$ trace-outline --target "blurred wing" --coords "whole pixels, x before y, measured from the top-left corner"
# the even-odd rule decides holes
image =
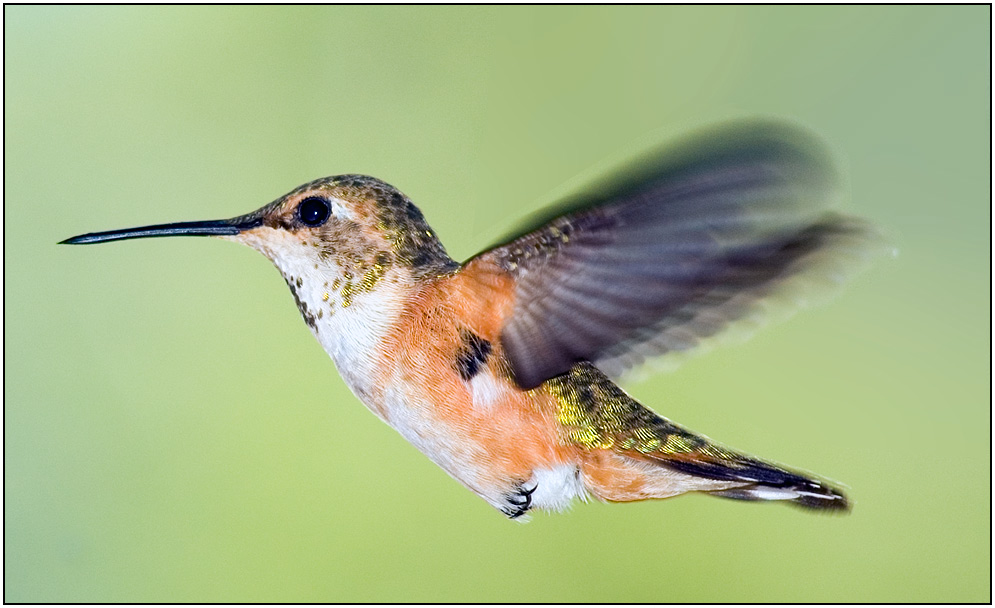
[[[499,338],[518,384],[528,390],[586,360],[615,377],[647,357],[689,348],[750,311],[751,304],[771,294],[786,279],[830,254],[856,248],[869,232],[861,222],[827,212],[837,183],[830,161],[815,140],[800,130],[779,123],[730,124],[701,134],[646,158],[628,170],[553,209],[559,215],[514,240],[476,256],[497,265],[515,278],[515,301]]]

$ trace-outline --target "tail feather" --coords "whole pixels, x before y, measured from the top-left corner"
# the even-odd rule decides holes
[[[791,504],[805,509],[846,512],[850,510],[850,503],[843,492],[825,483],[753,458],[737,455],[730,458],[730,452],[721,449],[723,458],[719,460],[711,458],[703,460],[668,459],[665,466],[684,473],[716,480],[752,482],[739,487],[709,492],[709,494],[730,499],[750,501],[787,501]]]
[[[841,491],[816,481],[810,480],[805,480],[801,483],[790,487],[779,487],[760,484],[727,490],[710,492],[710,494],[724,498],[749,501],[761,501],[784,500],[795,506],[812,510],[849,512],[851,506],[846,496]]]

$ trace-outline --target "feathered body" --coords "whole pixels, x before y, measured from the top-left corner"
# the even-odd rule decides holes
[[[625,501],[667,497],[695,490],[746,500],[782,500],[818,509],[847,509],[844,494],[820,481],[724,448],[659,416],[632,399],[609,379],[650,357],[687,349],[755,310],[756,304],[781,290],[788,279],[860,249],[871,233],[861,222],[828,212],[834,181],[830,164],[811,139],[795,129],[768,122],[723,127],[651,156],[615,181],[591,188],[522,235],[460,264],[451,260],[417,208],[401,192],[374,178],[349,174],[310,182],[255,212],[231,220],[170,225],[86,235],[68,241],[80,243],[172,234],[209,234],[251,245],[272,260],[288,283],[303,318],[360,400],[454,478],[511,518],[536,507],[560,510],[576,498]]]

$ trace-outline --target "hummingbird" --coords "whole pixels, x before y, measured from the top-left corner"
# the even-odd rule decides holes
[[[248,245],[265,255],[281,273],[307,326],[333,360],[343,380],[362,403],[451,476],[509,518],[521,518],[532,509],[563,510],[576,499],[621,502],[665,498],[692,492],[745,501],[779,501],[812,510],[849,511],[847,495],[826,480],[730,449],[661,416],[632,398],[614,381],[648,359],[690,350],[736,322],[754,316],[798,277],[814,275],[831,262],[854,257],[874,236],[868,223],[832,210],[840,179],[820,140],[801,128],[776,121],[739,121],[712,127],[644,155],[537,216],[515,236],[460,263],[452,260],[419,209],[397,188],[368,175],[344,174],[311,181],[253,212],[229,219],[162,224],[74,236],[62,244],[85,244],[165,236],[211,236]]]

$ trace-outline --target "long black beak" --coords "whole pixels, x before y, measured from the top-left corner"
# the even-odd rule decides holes
[[[174,236],[215,236],[236,235],[243,231],[259,226],[262,222],[260,217],[242,217],[226,220],[198,221],[163,224],[78,235],[60,242],[59,244],[90,244],[129,239]]]

